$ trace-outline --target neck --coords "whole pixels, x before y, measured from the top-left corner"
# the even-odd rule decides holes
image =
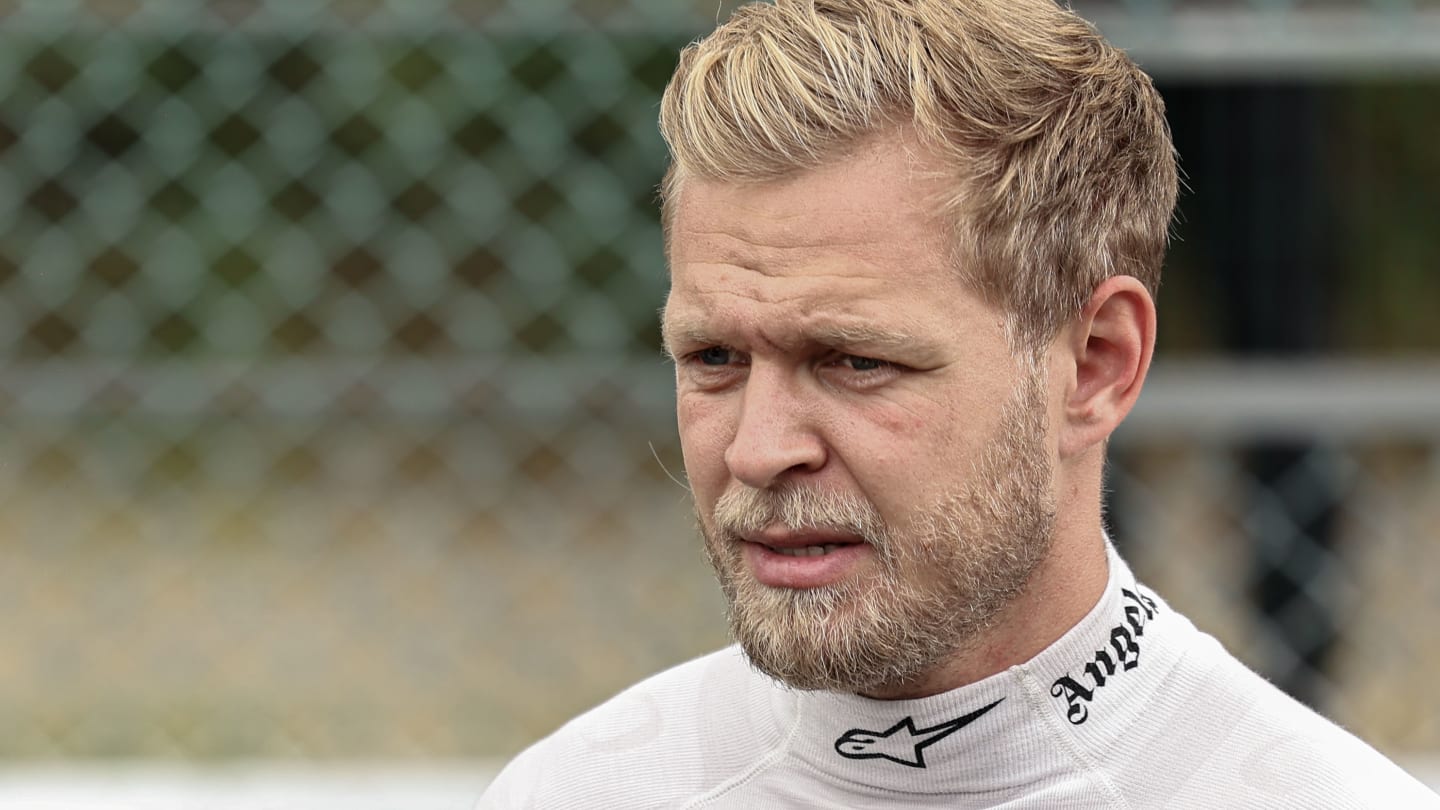
[[[1052,644],[1029,659],[972,683],[915,700],[874,700],[844,692],[788,690],[777,684],[772,704],[780,728],[790,728],[787,745],[799,761],[840,783],[894,796],[945,795],[944,802],[912,798],[909,803],[930,806],[994,806],[996,798],[1052,780],[1075,778],[1076,759],[1090,759],[1154,739],[1134,737],[1136,720],[1158,703],[1161,690],[1174,687],[1175,666],[1193,646],[1195,629],[1136,581],[1122,559],[1106,552],[1109,577],[1094,606]]]
[[[1034,571],[1021,593],[997,616],[995,621],[970,643],[915,680],[864,692],[862,696],[883,700],[916,699],[940,694],[984,679],[1033,658],[1077,624],[1099,602],[1109,576],[1106,544],[1097,509],[1092,519],[1059,524],[1050,554]]]

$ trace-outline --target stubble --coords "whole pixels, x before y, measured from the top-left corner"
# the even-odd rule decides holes
[[[933,503],[918,505],[899,528],[888,524],[872,503],[856,493],[823,491],[790,484],[762,490],[734,487],[719,498],[710,520],[699,517],[706,550],[726,599],[730,630],[755,668],[797,689],[866,693],[890,691],[915,682],[947,658],[970,647],[1023,591],[1033,572],[1048,555],[1054,535],[1055,513],[1051,466],[1046,452],[1043,378],[1035,373],[1025,377],[1002,410],[1000,422],[970,472],[956,488]],[[828,529],[858,536],[873,547],[875,566],[834,585],[807,589],[777,588],[759,583],[745,567],[740,537],[777,524],[796,530]]]

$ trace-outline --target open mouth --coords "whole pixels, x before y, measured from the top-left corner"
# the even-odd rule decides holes
[[[811,588],[829,585],[844,579],[856,566],[864,564],[872,551],[867,543],[850,537],[815,533],[820,536],[803,537],[770,537],[771,543],[758,542],[758,538],[744,543],[744,554],[749,569],[760,583],[772,587],[795,588]]]
[[[780,548],[766,545],[766,548],[775,553],[792,557],[817,557],[826,555],[836,550],[853,544],[826,544],[820,545]]]

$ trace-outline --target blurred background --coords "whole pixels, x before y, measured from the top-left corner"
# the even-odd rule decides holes
[[[138,807],[469,807],[493,770],[528,743],[643,676],[726,643],[719,597],[700,553],[681,486],[669,369],[659,353],[656,317],[665,281],[653,191],[666,163],[654,118],[677,51],[737,4],[696,0],[10,0],[0,3],[0,588],[0,800],[124,801]],[[1187,177],[1162,297],[1158,366],[1137,411],[1114,441],[1109,513],[1119,545],[1150,584],[1261,672],[1433,782],[1440,776],[1440,264],[1440,0],[1075,3],[1158,79]]]

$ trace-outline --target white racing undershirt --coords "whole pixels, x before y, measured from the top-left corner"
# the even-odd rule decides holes
[[[738,648],[731,647],[650,678],[571,722],[515,758],[479,801],[483,810],[519,808],[744,808],[748,810],[791,808],[1417,808],[1440,807],[1440,798],[1362,741],[1290,698],[1248,669],[1136,580],[1112,548],[1108,586],[1096,606],[1070,631],[1029,661],[953,691],[917,700],[877,701],[846,693],[793,691],[751,668]]]

